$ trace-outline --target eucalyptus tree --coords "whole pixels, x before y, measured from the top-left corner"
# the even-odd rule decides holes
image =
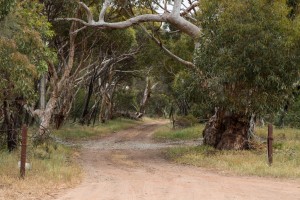
[[[70,111],[71,106],[77,91],[84,85],[86,79],[88,79],[92,73],[93,69],[97,68],[97,71],[101,71],[103,66],[112,66],[124,59],[117,60],[121,57],[130,57],[133,55],[125,51],[131,51],[134,44],[134,32],[131,28],[119,33],[115,31],[112,33],[95,30],[82,25],[76,21],[70,22],[54,22],[53,19],[67,15],[74,15],[78,17],[82,17],[82,12],[74,7],[74,2],[66,0],[58,1],[51,1],[45,0],[43,2],[45,6],[44,12],[50,22],[52,23],[55,35],[49,43],[52,48],[56,49],[58,59],[54,62],[48,59],[48,87],[47,102],[44,108],[36,109],[30,108],[33,114],[39,117],[40,123],[39,135],[43,138],[44,134],[48,129],[52,118],[57,122],[57,127],[65,119]],[[127,46],[123,53],[116,54],[119,43]],[[96,9],[96,5],[91,2],[90,6]]]
[[[251,116],[276,113],[286,102],[293,90],[293,86],[299,78],[299,24],[297,20],[292,21],[287,17],[290,11],[285,1],[275,1],[259,0],[246,2],[238,0],[203,0],[201,4],[202,13],[200,17],[202,32],[200,39],[200,45],[197,51],[197,64],[200,68],[205,78],[202,79],[207,93],[207,100],[216,106],[216,111],[214,116],[210,120],[203,133],[204,139],[204,143],[220,149],[242,149],[249,148],[249,139],[251,135],[249,123]]]
[[[23,105],[32,102],[36,99],[35,86],[35,82],[38,78],[41,72],[45,71],[47,66],[46,60],[51,60],[52,53],[45,43],[45,39],[49,38],[54,35],[50,29],[50,25],[41,13],[43,8],[37,1],[16,1],[14,8],[0,22],[1,29],[0,30],[0,88],[2,92],[0,95],[0,99],[2,103],[2,107],[4,120],[2,126],[7,133],[7,146],[10,151],[17,147],[17,142],[18,130],[21,126],[22,120]]]

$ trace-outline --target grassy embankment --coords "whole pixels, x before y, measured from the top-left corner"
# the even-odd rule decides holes
[[[283,178],[300,179],[300,130],[298,129],[286,128],[282,129],[274,128],[274,145],[273,164],[270,168],[267,164],[266,147],[266,143],[261,144],[258,149],[246,151],[219,151],[207,146],[189,147],[177,147],[166,150],[166,157],[169,159],[178,163],[187,164],[212,169],[222,173],[230,173],[238,175],[244,175]],[[180,130],[172,130],[169,128],[164,128],[164,130],[158,130],[153,137],[157,140],[168,140],[191,139],[202,137],[202,131],[205,126],[197,125],[199,126]],[[262,128],[256,128],[256,134],[260,137],[266,140],[267,134],[267,127]]]
[[[43,146],[34,149],[30,144],[28,147],[28,160],[32,166],[32,170],[27,170],[25,180],[19,180],[19,174],[18,163],[20,155],[20,149],[12,153],[8,153],[5,151],[0,151],[0,199],[28,199],[32,198],[39,199],[45,198],[54,199],[51,195],[59,190],[59,189],[71,187],[79,183],[82,177],[81,169],[76,160],[79,155],[78,149],[72,148],[57,144],[52,144],[47,147]],[[137,124],[138,122],[130,120],[118,119],[102,125],[100,124],[94,127],[89,126],[71,125],[66,125],[60,130],[54,131],[53,134],[64,139],[75,140],[86,139],[100,137],[119,130],[128,128]],[[30,130],[29,134],[34,131]]]

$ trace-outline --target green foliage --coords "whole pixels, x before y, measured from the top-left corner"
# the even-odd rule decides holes
[[[71,109],[70,116],[73,118],[80,118],[82,114],[82,108],[85,102],[85,97],[86,93],[84,89],[80,89],[77,93],[75,98],[74,105],[72,107],[72,111]],[[94,97],[92,100],[91,102],[94,102]],[[90,107],[92,106],[91,104]]]
[[[14,5],[15,4],[15,0],[0,0],[0,21],[4,19],[5,16],[9,13],[11,9]]]
[[[44,71],[47,69],[45,61],[55,58],[54,54],[50,50],[47,45],[47,40],[54,36],[54,33],[51,29],[51,24],[47,20],[45,16],[41,14],[43,10],[43,6],[36,1],[25,1],[17,4],[15,10],[8,15],[6,19],[1,23],[1,27],[3,27],[0,32],[0,36],[14,40],[16,42],[19,52],[27,56],[31,63],[35,65],[40,72]]]
[[[298,96],[293,103],[289,106],[287,111],[281,110],[278,115],[279,115],[278,118],[281,118],[282,121],[280,122],[285,123],[282,125],[288,125],[292,127],[296,127],[299,128],[300,126],[300,96]],[[281,125],[283,124],[278,124]],[[300,135],[299,136],[300,138]]]
[[[290,12],[288,16],[292,19],[295,19],[297,15],[298,15],[300,10],[299,11],[299,7],[300,1],[298,0],[287,0],[287,5],[291,8]]]
[[[297,81],[299,72],[299,58],[298,54],[299,46],[299,20],[292,21],[287,18],[289,11],[284,0],[272,2],[265,0],[250,1],[232,0],[212,0],[201,1],[202,13],[200,17],[201,25],[203,33],[200,38],[200,46],[198,50],[197,64],[204,74],[203,82],[207,90],[207,99],[213,104],[237,113],[274,113],[283,105],[291,93],[293,88],[293,84]]]
[[[25,97],[26,98],[30,98],[33,96],[33,92],[32,88],[34,87],[33,77],[36,77],[37,73],[35,67],[30,62],[27,56],[19,52],[16,45],[13,40],[0,37],[0,54],[1,58],[0,65],[0,90],[3,91],[0,95],[0,99],[8,98],[7,94],[17,94]]]
[[[169,110],[170,98],[169,96],[165,94],[165,91],[161,91],[155,90],[151,95],[150,99],[147,106],[146,111],[147,115],[153,117],[151,116],[158,117],[167,117],[169,114]]]
[[[43,7],[36,1],[24,1],[20,2],[18,1],[14,10],[9,13],[3,21],[0,21],[1,30],[0,31],[0,68],[1,74],[0,85],[0,89],[5,92],[0,94],[5,96],[10,95],[11,99],[18,97],[22,97],[29,100],[33,100],[34,96],[34,82],[37,77],[39,72],[44,72],[47,68],[46,61],[55,58],[55,57],[51,51],[47,46],[45,40],[53,36],[53,32],[50,30],[51,26],[47,21],[46,17],[41,14]],[[4,98],[4,96],[0,96],[0,100]]]
[[[199,91],[199,83],[196,81],[197,79],[196,75],[182,70],[183,71],[180,71],[175,75],[172,87],[174,94],[175,95],[177,99],[186,100],[190,102],[193,101],[197,101],[198,98],[199,100],[199,96],[196,94],[201,94],[201,91]]]
[[[116,110],[124,111],[128,111],[137,112],[136,108],[138,107],[137,92],[136,90],[132,89],[120,89],[116,91],[114,95],[114,101]]]

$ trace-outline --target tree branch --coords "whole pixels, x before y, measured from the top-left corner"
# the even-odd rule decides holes
[[[92,23],[93,21],[93,15],[91,11],[88,6],[84,3],[83,2],[79,2],[79,5],[84,8],[85,12],[86,11],[88,23]]]
[[[180,14],[181,7],[182,1],[183,0],[174,0],[174,4],[173,9],[171,13],[171,14],[175,16],[179,16]]]
[[[202,73],[196,66],[196,65],[191,62],[185,60],[179,57],[173,53],[168,49],[156,38],[147,31],[146,28],[140,25],[140,26],[143,30],[148,36],[149,37],[165,51],[168,55],[182,64],[188,67],[192,70],[197,72],[198,74],[202,74]]]
[[[99,22],[104,22],[104,19],[106,11],[109,6],[111,2],[111,0],[105,0],[105,3],[104,1],[103,6],[100,12],[99,17]]]
[[[106,11],[110,4],[111,0],[106,0],[103,5],[102,9],[99,15],[99,22],[94,22],[92,14],[89,8],[85,4],[81,2],[80,5],[86,10],[88,18],[87,22],[81,19],[75,18],[58,18],[54,20],[58,21],[60,20],[75,21],[87,26],[95,27],[103,29],[124,29],[143,22],[169,22],[183,32],[189,35],[195,39],[199,37],[201,32],[200,28],[195,25],[187,20],[180,16],[180,9],[182,0],[175,0],[173,9],[171,13],[166,12],[162,14],[145,14],[136,16],[121,22],[104,22],[104,16]],[[190,7],[185,10],[181,15],[186,15],[191,9],[197,5],[197,2]]]
[[[159,15],[161,14],[147,14],[143,15],[140,15],[129,19],[125,21],[119,22],[107,22],[101,21],[89,23],[77,18],[57,18],[56,20],[58,21],[63,20],[72,21],[76,21],[81,23],[86,26],[98,27],[101,28],[106,29],[104,28],[120,29],[124,29],[143,22],[165,22],[167,21],[167,17],[165,14]]]

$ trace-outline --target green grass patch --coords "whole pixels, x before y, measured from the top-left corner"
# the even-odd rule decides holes
[[[61,129],[53,131],[53,134],[63,139],[68,140],[76,140],[89,139],[91,138],[104,136],[114,132],[132,127],[142,122],[139,121],[127,119],[119,118],[118,119],[112,120],[107,122],[103,124],[97,124],[94,126],[84,126],[77,124],[68,124],[62,127]]]
[[[286,128],[284,129],[274,129],[274,146],[273,162],[272,166],[268,166],[267,162],[266,143],[262,144],[262,148],[258,150],[240,151],[220,151],[208,146],[188,147],[179,147],[168,149],[165,156],[169,159],[179,163],[192,165],[239,175],[245,175],[265,177],[300,179],[300,141],[299,137],[300,131],[297,129]],[[266,137],[267,128],[258,128],[258,135]]]
[[[202,132],[204,128],[204,124],[201,124],[187,128],[181,129],[173,129],[167,126],[165,126],[159,129],[154,133],[153,138],[157,141],[172,141],[185,140],[200,139],[198,138],[202,137]]]

